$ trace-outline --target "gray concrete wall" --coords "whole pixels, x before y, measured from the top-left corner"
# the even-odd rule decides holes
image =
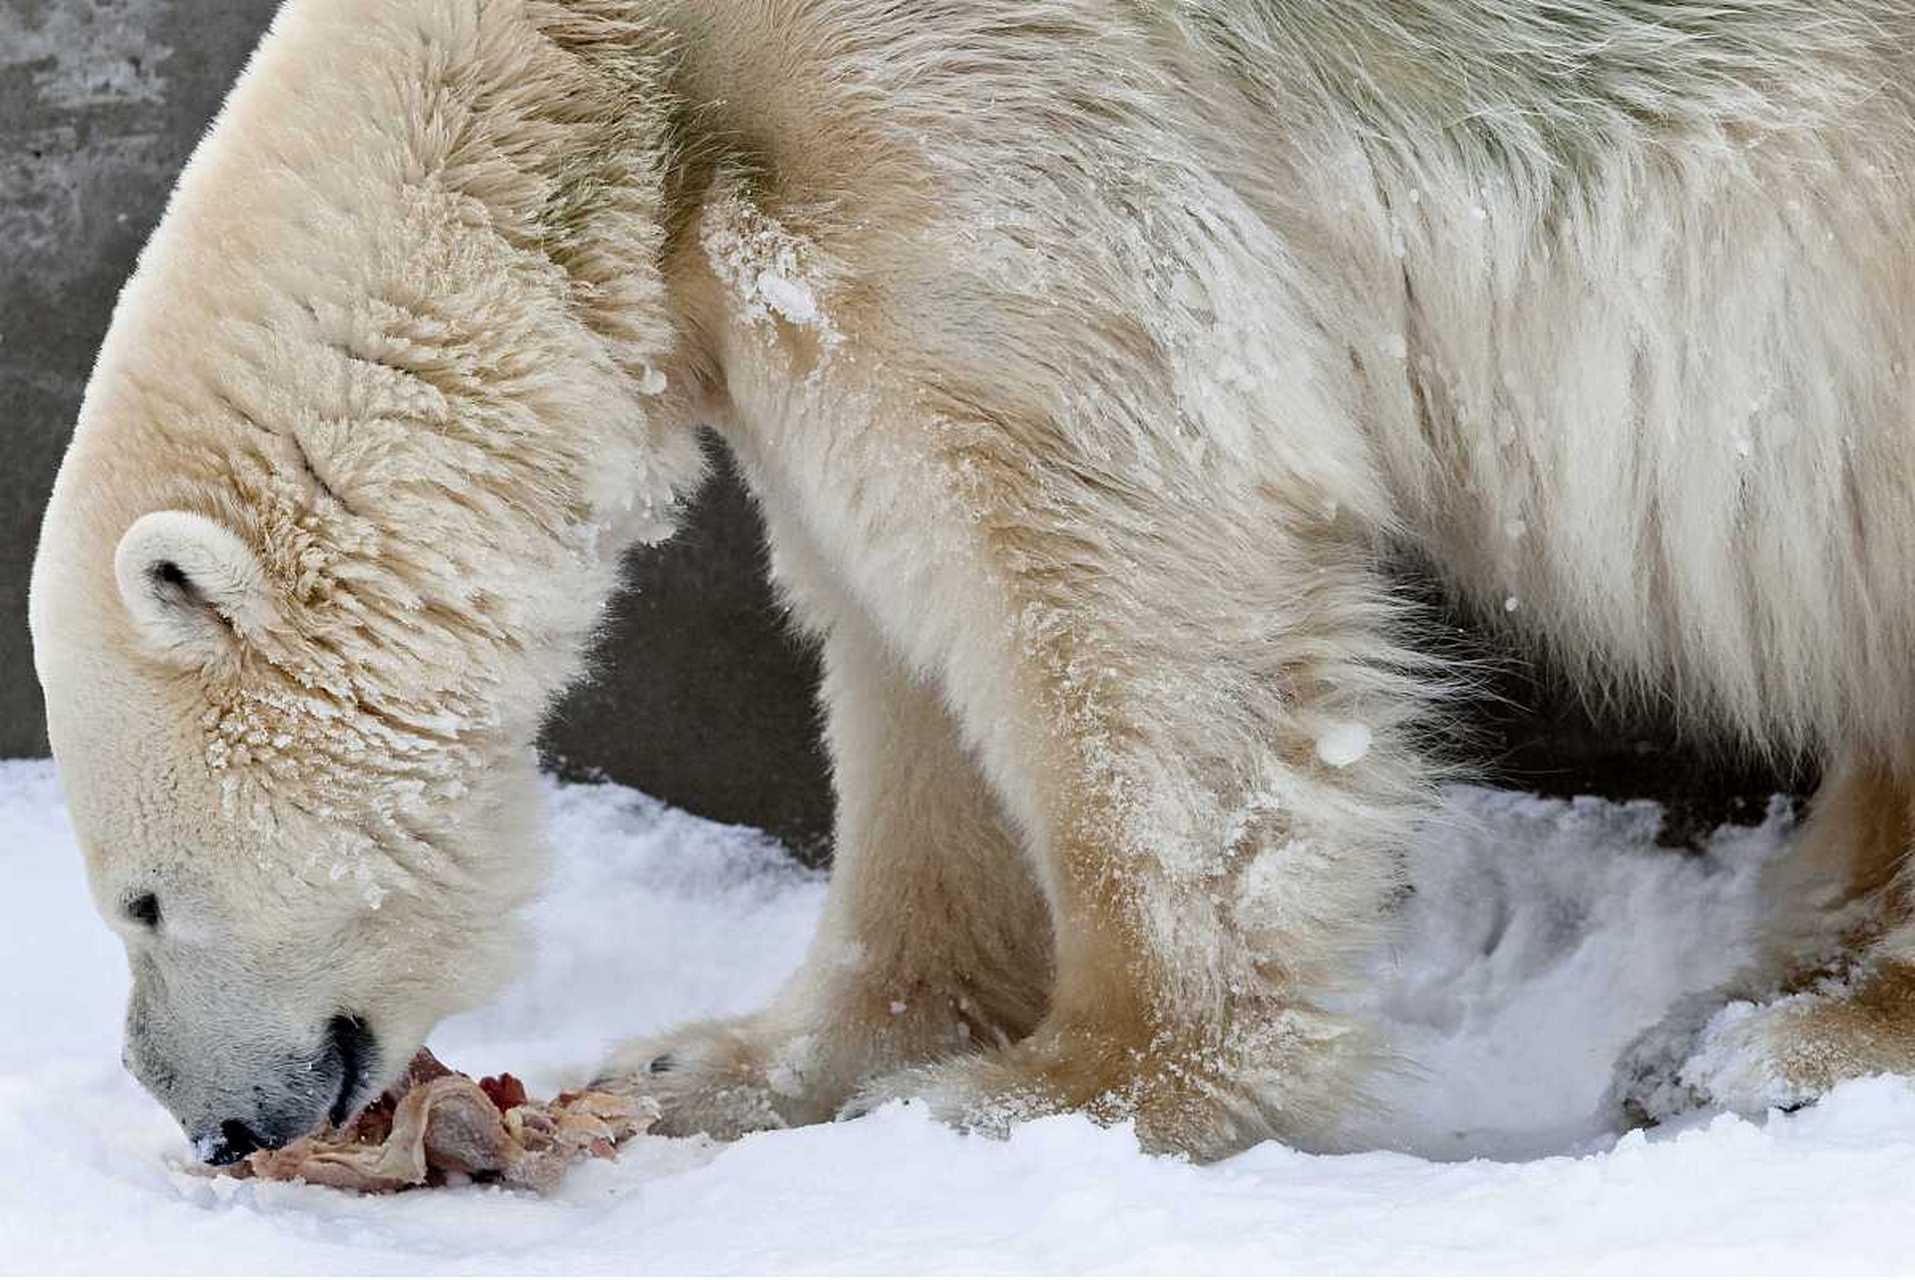
[[[25,624],[27,572],[42,504],[114,299],[185,158],[276,7],[276,0],[0,0],[0,479],[0,756],[41,755],[46,749]],[[622,602],[597,681],[573,693],[556,716],[546,741],[554,761],[575,772],[607,775],[709,816],[768,827],[807,853],[819,853],[830,816],[824,770],[815,747],[812,661],[786,639],[762,581],[758,528],[747,499],[727,476],[707,492],[685,537],[631,566],[639,591]],[[1667,725],[1597,726],[1555,687],[1513,673],[1498,694],[1470,712],[1476,748],[1489,754],[1495,777],[1547,791],[1653,796],[1676,802],[1678,837],[1766,794],[1779,781],[1769,770],[1728,766],[1674,746]]]

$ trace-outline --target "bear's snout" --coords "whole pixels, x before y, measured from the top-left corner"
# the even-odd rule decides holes
[[[314,1105],[306,1100],[289,1098],[246,1114],[220,1117],[217,1111],[208,1116],[179,1117],[189,1139],[195,1158],[208,1165],[223,1166],[235,1163],[257,1151],[278,1149],[319,1129],[329,1117],[324,1103]],[[266,1095],[275,1091],[269,1086],[260,1086],[259,1092]]]
[[[136,982],[134,1016],[130,1018],[126,1062],[133,1075],[176,1116],[191,1142],[195,1157],[210,1165],[230,1165],[257,1151],[280,1148],[329,1124],[344,1126],[378,1084],[379,1042],[366,1019],[356,1014],[335,1014],[303,1042],[215,1034],[157,1014]]]
[[[230,1165],[261,1149],[271,1149],[284,1145],[287,1139],[271,1139],[258,1134],[244,1121],[228,1120],[220,1123],[215,1131],[190,1135],[195,1157],[205,1164],[216,1166]]]

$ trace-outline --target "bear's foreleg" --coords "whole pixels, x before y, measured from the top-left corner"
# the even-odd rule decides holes
[[[733,1138],[743,1132],[829,1120],[852,1093],[877,1073],[1019,1039],[1040,1019],[1048,993],[1050,941],[1042,899],[983,779],[961,748],[949,715],[934,692],[904,669],[853,611],[832,609],[825,643],[827,730],[838,795],[834,866],[823,917],[807,958],[767,1008],[748,1017],[695,1024],[623,1047],[606,1069],[657,1097],[664,1112],[655,1132]]]

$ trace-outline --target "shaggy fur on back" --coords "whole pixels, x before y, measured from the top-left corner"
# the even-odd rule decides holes
[[[1777,945],[1750,965],[1749,994],[1896,967],[1915,618],[1911,403],[1915,5],[1876,0],[1319,3],[1315,0],[726,0],[292,0],[194,162],[119,309],[49,511],[33,593],[36,657],[103,911],[127,934],[141,1013],[129,1028],[143,1076],[196,1134],[251,1116],[248,1091],[343,1013],[378,1032],[387,1077],[443,1011],[479,997],[510,954],[498,922],[529,887],[529,745],[549,701],[577,674],[625,548],[665,537],[703,472],[696,431],[715,428],[759,497],[780,589],[821,648],[840,817],[832,895],[813,955],[766,1011],[634,1043],[607,1070],[646,1076],[673,1132],[805,1123],[908,1094],[971,1126],[1069,1108],[1136,1122],[1146,1144],[1216,1156],[1264,1137],[1336,1143],[1382,1047],[1326,1009],[1378,936],[1437,777],[1417,747],[1452,671],[1428,651],[1380,567],[1407,550],[1601,693],[1673,699],[1699,723],[1834,762],[1838,797],[1778,899]],[[1699,1099],[1751,1104],[1885,1063],[1878,1051],[1789,1059],[1790,1036],[1699,1017],[1632,1057],[1618,1100],[1647,1114]],[[179,943],[125,917],[141,892],[188,901],[237,967],[229,996],[166,1001]],[[318,965],[266,944],[298,922]]]

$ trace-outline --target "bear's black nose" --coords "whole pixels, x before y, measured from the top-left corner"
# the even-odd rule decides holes
[[[219,1135],[204,1147],[204,1163],[215,1166],[225,1166],[235,1163],[266,1145],[250,1126],[239,1120],[226,1120],[219,1125]]]

